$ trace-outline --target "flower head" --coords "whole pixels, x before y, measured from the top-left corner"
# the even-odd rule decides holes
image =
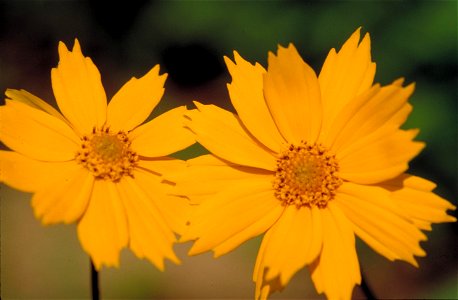
[[[354,285],[362,281],[355,246],[355,234],[376,251],[390,260],[403,260],[417,266],[414,256],[425,256],[418,243],[427,239],[421,230],[430,230],[431,223],[448,222],[456,220],[445,212],[456,207],[431,192],[436,185],[424,179],[404,173],[408,168],[408,162],[420,152],[425,144],[413,140],[419,131],[400,129],[413,107],[407,102],[414,89],[413,84],[404,87],[402,78],[386,86],[374,85],[375,65],[371,60],[369,34],[360,41],[359,28],[337,52],[331,49],[318,76],[302,59],[292,44],[285,48],[279,47],[277,55],[269,53],[267,71],[259,64],[252,65],[234,51],[235,61],[225,58],[232,80],[228,87],[230,97],[237,115],[212,105],[204,105],[196,102],[197,109],[186,113],[189,120],[187,125],[196,136],[197,141],[212,153],[190,160],[187,172],[175,177],[177,192],[186,195],[198,205],[190,220],[188,231],[182,237],[183,241],[196,240],[189,254],[196,254],[213,249],[216,257],[234,249],[243,242],[260,234],[264,234],[257,258],[253,278],[256,283],[256,298],[265,298],[274,291],[284,288],[295,273],[303,267],[308,266],[317,291],[326,294],[329,299],[350,299]]]
[[[159,65],[140,78],[133,78],[118,91],[108,104],[99,71],[90,58],[84,57],[76,39],[73,50],[69,51],[63,43],[59,44],[59,65],[51,71],[52,86],[60,112],[39,98],[23,90],[6,90],[6,105],[0,107],[1,128],[0,140],[13,151],[0,151],[0,180],[20,190],[33,193],[32,204],[36,216],[45,224],[77,222],[78,236],[83,248],[91,257],[96,267],[118,265],[120,249],[128,247],[139,257],[148,259],[160,269],[164,267],[164,257],[179,263],[172,247],[176,239],[174,232],[179,232],[184,228],[181,218],[186,211],[186,202],[167,196],[167,191],[171,186],[163,182],[161,176],[164,171],[179,168],[185,163],[167,156],[194,143],[194,139],[188,131],[182,128],[182,117],[186,107],[175,108],[142,125],[163,96],[166,75],[159,75]]]

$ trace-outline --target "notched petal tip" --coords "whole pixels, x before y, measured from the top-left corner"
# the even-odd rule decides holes
[[[66,56],[69,52],[69,51],[66,45],[63,41],[59,41],[58,48],[58,52],[60,60],[61,59]]]
[[[160,66],[161,65],[157,64],[144,76],[150,76],[154,75],[161,79],[165,82],[168,77],[168,73],[166,73],[160,74]]]
[[[74,43],[73,47],[72,52],[82,53],[80,44],[78,39],[76,38],[74,39]]]
[[[401,77],[397,79],[392,82],[392,86],[393,85],[397,86],[402,87],[405,81],[405,78],[403,77]]]
[[[193,100],[192,102],[196,107],[196,109],[189,110],[192,111],[194,110],[201,111],[203,107],[204,106],[206,105],[196,100]]]
[[[235,66],[235,64],[228,56],[224,56],[223,58],[228,70],[229,70],[230,73],[231,71]],[[234,56],[236,55],[236,51],[234,51]]]

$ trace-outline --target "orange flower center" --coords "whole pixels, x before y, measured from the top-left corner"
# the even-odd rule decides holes
[[[138,161],[138,155],[130,149],[130,142],[126,133],[122,131],[115,133],[110,132],[109,128],[93,129],[92,134],[83,136],[82,139],[81,150],[76,153],[76,161],[93,173],[96,178],[100,179],[111,180],[115,182],[119,181],[124,175],[133,176],[132,172]]]
[[[320,208],[325,208],[328,202],[332,200],[335,196],[336,191],[343,182],[338,176],[338,165],[335,156],[330,154],[324,147],[318,144],[310,145],[303,141],[300,145],[292,145],[285,151],[280,156],[277,161],[277,167],[273,184],[276,198],[280,200],[285,205],[294,205],[298,208],[305,206],[309,207],[316,206]]]

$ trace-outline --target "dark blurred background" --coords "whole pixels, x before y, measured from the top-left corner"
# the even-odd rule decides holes
[[[276,51],[278,45],[294,43],[305,60],[318,72],[329,50],[333,47],[339,48],[355,29],[362,25],[362,31],[371,33],[373,59],[377,64],[376,82],[387,84],[399,77],[405,77],[407,83],[416,82],[416,90],[411,99],[414,109],[405,128],[421,128],[418,139],[427,142],[427,147],[411,164],[411,173],[425,177],[438,183],[437,193],[457,205],[457,136],[457,1],[449,1],[217,1],[0,1],[0,88],[3,92],[8,88],[25,89],[55,105],[50,83],[50,69],[58,63],[57,45],[61,40],[71,47],[75,38],[79,39],[85,55],[91,57],[100,70],[108,99],[132,76],[140,77],[156,64],[160,64],[162,72],[168,72],[165,96],[153,116],[178,105],[191,105],[192,100],[215,104],[232,110],[225,85],[231,80],[223,61],[224,54],[232,58],[232,51],[237,50],[245,59],[266,65],[268,51]],[[29,195],[1,185],[1,299],[83,299],[89,297],[89,262],[76,237],[75,225],[43,227],[33,216]],[[260,239],[256,238],[218,260],[213,260],[210,253],[192,257],[185,256],[190,244],[176,245],[176,251],[183,261],[181,267],[168,263],[164,273],[157,271],[150,263],[136,258],[127,250],[122,253],[120,269],[103,269],[101,275],[102,299],[224,298],[250,299],[254,292],[251,276]],[[419,259],[419,270],[403,262],[389,262],[359,242],[358,249],[362,268],[368,283],[380,299],[458,299],[457,224],[434,225],[428,242],[422,244],[429,256]],[[272,298],[322,298],[316,294],[306,270],[301,270],[283,292],[275,294]],[[200,147],[194,147],[177,155],[182,158],[189,158],[203,153]],[[356,287],[354,298],[364,297]]]

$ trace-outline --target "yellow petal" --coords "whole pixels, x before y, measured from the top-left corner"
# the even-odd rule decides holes
[[[304,62],[293,45],[291,44],[286,48],[279,47],[277,56],[269,52],[268,63],[268,70],[264,77],[264,95],[271,114],[277,126],[284,137],[288,142],[298,144],[302,141],[314,143],[318,137],[321,126],[322,118],[322,111],[320,89],[317,77],[313,69]]]
[[[212,155],[204,155],[187,161],[188,167],[176,172],[166,174],[165,178],[170,181],[176,183],[174,194],[179,195],[184,195],[190,198],[193,203],[199,203],[200,198],[210,195],[231,187],[238,182],[247,180],[257,175],[271,177],[274,173],[260,169],[240,166],[225,162]]]
[[[431,192],[434,188],[435,184],[425,179],[418,177],[406,174],[387,182],[382,183],[379,185],[393,192],[391,196],[405,213],[418,228],[425,230],[431,230],[431,224],[435,223],[452,222],[456,221],[456,218],[447,214],[447,210],[456,210],[455,206],[446,200]]]
[[[359,264],[356,252],[355,239],[353,230],[350,223],[339,208],[334,205],[331,201],[327,208],[321,210],[323,229],[323,247],[318,262],[312,266],[312,279],[316,286],[318,292],[324,292],[328,299],[351,299],[352,292],[355,284],[359,284],[361,280]]]
[[[79,220],[86,210],[91,194],[94,182],[94,178],[92,174],[78,165],[76,169],[62,174],[49,185],[39,190],[32,198],[32,204],[34,211],[36,217],[42,220],[43,224],[53,224],[62,222],[68,224]]]
[[[266,249],[264,255],[264,265],[267,270],[265,280],[271,280],[278,276],[283,275],[281,278],[281,282],[285,285],[289,282],[285,281],[284,272],[288,273],[292,273],[291,276],[286,276],[289,278],[295,273],[293,270],[289,270],[287,264],[286,259],[293,263],[302,259],[295,256],[287,257],[293,253],[297,254],[294,248],[298,246],[302,239],[297,239],[300,229],[295,226],[296,221],[310,221],[310,219],[304,218],[303,220],[299,220],[298,211],[295,206],[288,206],[279,220],[271,229],[272,232]],[[300,249],[305,252],[308,250]],[[304,265],[302,264],[296,271],[301,267]]]
[[[128,225],[122,201],[116,188],[116,184],[110,181],[101,180],[97,180],[94,184],[90,201],[86,211],[77,227],[77,231],[79,239],[83,248],[90,256],[97,270],[101,269],[102,265],[111,266],[119,266],[119,254],[121,249],[128,245]]]
[[[138,162],[138,166],[143,169],[162,175],[178,172],[179,173],[185,169],[187,165],[185,161],[177,159],[170,157],[159,157],[151,158],[141,157]]]
[[[107,110],[107,123],[110,128],[115,131],[123,130],[128,132],[144,122],[159,102],[164,92],[163,86],[167,76],[166,74],[159,76],[159,65],[157,65],[145,75],[139,79],[133,77],[114,95],[109,104]]]
[[[22,154],[38,160],[51,161],[66,161],[74,159],[76,151],[79,149],[79,139],[71,128],[66,124],[57,118],[41,110],[36,109],[26,104],[16,101],[7,100],[6,105],[0,107],[0,118],[1,122],[0,135],[1,141],[10,148]]]
[[[403,186],[411,188],[422,191],[429,192],[433,191],[437,185],[433,182],[426,179],[408,174],[405,173],[397,177],[392,180],[382,183],[381,185],[386,188],[390,190],[394,189],[395,190],[400,188]]]
[[[252,178],[239,182],[235,185],[212,196],[198,206],[190,217],[190,223],[189,230],[182,236],[181,240],[185,241],[199,238],[190,251],[192,255],[213,249],[216,246],[237,233],[237,229],[241,229],[254,223],[258,219],[267,214],[281,204],[273,195],[271,179],[266,177],[254,176]]]
[[[244,242],[265,232],[271,227],[280,216],[284,209],[281,205],[277,205],[274,209],[262,216],[252,224],[240,229],[236,234],[227,239],[217,246],[213,248],[215,258],[227,253],[233,250]]]
[[[329,146],[334,152],[344,151],[347,147],[351,147],[356,143],[380,131],[394,130],[399,128],[405,120],[410,112],[409,104],[407,103],[409,96],[413,93],[414,85],[410,85],[404,88],[394,84],[392,84],[381,88],[377,85],[348,103],[347,105],[335,119],[325,139],[325,144]]]
[[[183,234],[183,233],[187,227],[186,224],[190,212],[191,206],[188,199],[184,197],[180,197],[169,195],[173,193],[173,185],[162,182],[162,178],[154,174],[140,170],[135,173],[135,181],[142,190],[150,197],[168,225],[173,231],[179,234]]]
[[[225,61],[232,78],[232,82],[228,85],[228,89],[231,101],[239,116],[243,123],[256,139],[274,152],[278,152],[282,145],[285,141],[279,132],[266,105],[263,92],[263,76],[266,72],[264,68],[257,63],[253,65],[246,61],[234,50],[234,63],[229,58],[225,57]]]
[[[315,260],[321,250],[322,242],[322,227],[320,213],[317,208],[310,209],[306,208],[297,209],[295,206],[288,206],[281,217],[270,230],[272,232],[267,247],[264,251],[263,265],[267,270],[265,280],[269,281],[279,276],[281,285],[286,286],[294,274],[305,266]]]
[[[7,89],[5,95],[11,100],[18,101],[28,105],[34,108],[39,109],[61,120],[69,125],[72,125],[65,118],[64,116],[45,101],[26,91],[22,89],[20,90],[11,89]]]
[[[194,224],[199,223],[199,229],[202,224],[206,224],[207,228],[201,229],[198,240],[194,244],[189,253],[191,255],[197,254],[212,249],[219,249],[215,252],[215,257],[233,249],[249,239],[254,237],[264,232],[275,223],[284,209],[279,201],[274,196],[271,190],[257,192],[253,191],[249,194],[244,193],[240,196],[232,195],[231,202],[219,203],[217,210],[221,210],[210,216],[205,216],[200,220],[191,219],[190,231],[193,231]],[[216,195],[215,199],[222,195]],[[230,245],[226,243],[230,239]]]
[[[179,260],[175,255],[172,247],[175,240],[175,236],[165,221],[162,215],[153,202],[151,198],[147,195],[143,189],[139,187],[135,180],[129,177],[125,177],[117,186],[122,196],[122,200],[126,211],[129,228],[129,248],[140,258],[146,258],[153,263],[161,272],[164,268],[164,258],[168,258],[174,262],[179,264]]]
[[[62,162],[41,162],[11,151],[0,151],[0,181],[16,189],[26,192],[35,192],[48,186],[58,178],[62,177],[62,174],[69,172],[74,172],[79,166],[74,161]]]
[[[274,170],[276,166],[276,160],[272,152],[256,140],[252,138],[246,130],[242,126],[239,118],[235,115],[214,105],[205,105],[195,102],[198,110],[188,111],[187,116],[192,120],[186,124],[196,135],[196,140],[215,155],[233,163],[247,166],[261,168],[267,170]]]
[[[91,132],[94,126],[99,128],[105,123],[106,119],[107,100],[105,92],[102,85],[100,73],[89,57],[84,57],[81,51],[79,42],[75,39],[73,50],[69,51],[64,43],[60,42],[58,47],[60,60],[58,66],[51,71],[51,75],[53,91],[58,105],[63,114],[73,125],[76,130],[81,134],[87,134]]]
[[[277,291],[283,290],[284,286],[282,285],[279,276],[271,280],[266,280],[266,274],[268,270],[265,265],[264,257],[270,243],[270,238],[272,234],[272,230],[269,230],[264,236],[258,253],[254,270],[253,275],[253,280],[256,284],[255,293],[255,300],[263,300],[267,299],[269,295]]]
[[[359,185],[351,183],[344,183],[340,188],[335,202],[352,222],[356,234],[371,247],[376,251],[390,260],[399,259],[406,261],[417,267],[414,255],[424,257],[425,253],[421,248],[419,244],[420,241],[426,240],[426,236],[411,223],[407,215],[390,196],[390,192],[380,187]]]
[[[424,147],[424,143],[412,141],[419,131],[416,130],[398,130],[393,133],[386,136],[382,136],[374,135],[374,138],[366,139],[365,143],[361,143],[358,148],[351,152],[346,152],[345,157],[338,153],[336,157],[339,161],[340,172],[339,173],[342,178],[356,183],[369,184],[381,182],[388,180],[397,176],[404,172],[408,167],[408,162],[420,152]]]
[[[191,132],[183,127],[184,119],[184,113],[187,111],[185,106],[180,106],[169,111],[155,118],[149,122],[140,126],[132,131],[129,135],[132,141],[131,148],[141,156],[152,157],[158,157],[168,155],[183,149],[193,144],[195,140]]]
[[[369,34],[366,34],[360,44],[360,29],[357,29],[344,44],[337,54],[335,49],[331,49],[324,63],[319,76],[319,80],[324,113],[323,122],[323,135],[327,132],[331,124],[340,111],[345,110],[344,108],[348,102],[371,87],[375,74],[376,64],[371,62],[370,43],[370,39]]]

